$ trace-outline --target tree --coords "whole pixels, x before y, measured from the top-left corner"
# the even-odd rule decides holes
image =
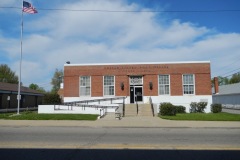
[[[61,100],[59,95],[56,93],[45,93],[43,103],[46,104],[61,104]]]
[[[230,84],[229,83],[229,79],[227,77],[223,77],[219,76],[218,78],[219,86],[224,85]]]
[[[37,84],[33,84],[33,83],[29,85],[29,88],[35,90],[40,91],[38,92],[46,93],[45,89],[41,87],[40,88]]]
[[[18,76],[14,74],[16,73],[14,72],[8,67],[9,66],[5,64],[1,64],[0,67],[0,82],[3,82],[17,84],[18,82]]]
[[[240,73],[237,73],[233,74],[233,75],[229,81],[230,84],[237,83],[239,83],[240,81]]]
[[[40,87],[36,84],[33,84],[33,83],[29,85],[29,88],[35,90],[36,90]]]
[[[63,76],[63,71],[61,70],[56,69],[53,77],[51,83],[53,85],[52,89],[52,93],[57,93],[60,88],[61,79]]]

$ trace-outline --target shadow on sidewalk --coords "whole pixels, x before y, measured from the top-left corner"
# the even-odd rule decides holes
[[[96,160],[94,159],[103,160],[136,160],[146,160],[144,159],[153,160],[165,159],[186,160],[211,160],[215,159],[220,160],[237,160],[240,156],[240,152],[236,150],[145,150],[123,149],[65,149],[0,149],[0,158],[3,160],[62,160],[77,160],[81,159],[88,160]]]

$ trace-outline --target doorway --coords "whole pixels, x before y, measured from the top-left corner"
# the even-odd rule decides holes
[[[135,103],[137,101],[138,102],[142,102],[143,100],[143,87],[141,86],[130,86],[130,103]]]

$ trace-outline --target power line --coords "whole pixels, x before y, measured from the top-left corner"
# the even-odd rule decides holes
[[[240,72],[240,68],[237,68],[237,69],[227,72],[221,75],[225,75],[228,74],[232,72],[238,71],[239,70]]]
[[[55,11],[60,11],[77,12],[110,12],[115,13],[113,12],[120,13],[135,13],[139,12],[152,13],[150,12],[157,13],[205,13],[222,12],[240,12],[240,9],[228,9],[210,10],[110,10],[94,9],[69,9],[45,8],[35,8],[38,10]],[[5,9],[23,9],[20,7],[1,7],[0,5],[0,8]]]
[[[224,77],[222,78],[226,78],[234,75],[235,74],[239,74],[240,72],[240,71],[238,72],[236,72],[230,75]]]

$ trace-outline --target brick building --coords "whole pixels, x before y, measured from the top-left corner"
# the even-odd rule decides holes
[[[136,100],[140,103],[148,103],[150,95],[154,103],[170,102],[176,105],[182,105],[188,107],[191,102],[197,102],[204,101],[208,102],[208,109],[212,102],[211,89],[210,62],[208,61],[196,61],[192,62],[169,62],[163,63],[159,62],[153,63],[132,63],[86,64],[64,64],[64,101],[66,102],[100,98],[105,97],[109,97],[126,96],[126,103],[135,103]]]

